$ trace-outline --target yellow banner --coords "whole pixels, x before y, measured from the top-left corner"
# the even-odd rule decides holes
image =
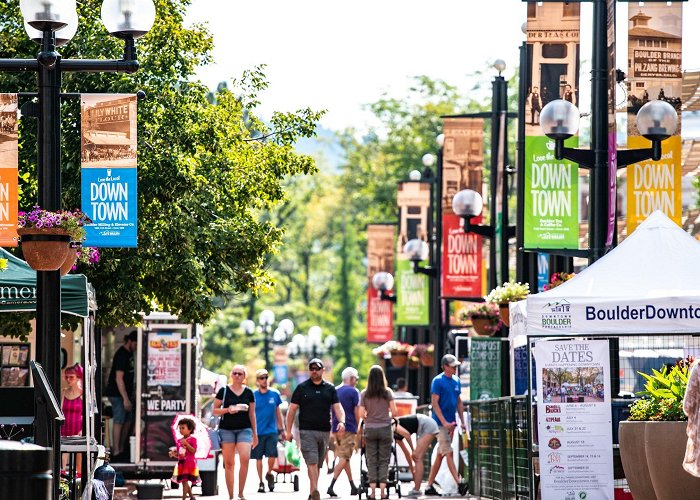
[[[681,225],[682,209],[682,192],[681,137],[676,135],[662,142],[662,157],[660,161],[646,161],[632,164],[627,167],[627,230],[629,234],[655,210],[661,210],[677,224]],[[650,147],[652,142],[640,136],[629,136],[628,141],[628,148],[633,149]]]
[[[0,94],[0,246],[7,247],[16,247],[18,243],[17,229],[18,209],[18,159],[17,94]]]

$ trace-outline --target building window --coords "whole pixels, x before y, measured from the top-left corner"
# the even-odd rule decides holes
[[[567,48],[566,44],[543,44],[542,49],[542,57],[549,59],[562,59],[567,57]]]
[[[668,46],[668,42],[666,41],[661,41],[661,47],[663,48],[667,48]]]
[[[645,82],[635,82],[635,87],[638,88],[645,88]]]
[[[563,5],[563,17],[580,17],[580,4],[576,2],[565,2]]]
[[[528,2],[527,5],[527,15],[528,19],[532,19],[536,18],[537,7],[536,2]]]

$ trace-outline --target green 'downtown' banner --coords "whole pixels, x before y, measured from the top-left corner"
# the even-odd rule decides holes
[[[400,325],[429,325],[429,288],[428,275],[413,272],[413,263],[404,256],[399,256],[396,265],[396,285],[395,285],[397,297],[396,308],[396,323]],[[426,265],[424,261],[421,265]]]

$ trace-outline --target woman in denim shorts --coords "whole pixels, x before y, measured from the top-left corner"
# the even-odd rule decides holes
[[[245,500],[243,492],[247,476],[251,448],[257,445],[257,434],[255,412],[255,401],[253,391],[245,385],[247,378],[246,368],[241,365],[235,365],[231,372],[232,380],[231,384],[220,389],[217,393],[213,411],[214,415],[220,415],[219,431],[225,471],[225,478],[230,500],[234,500],[234,478],[235,454],[238,453],[240,461],[238,493],[238,500]]]

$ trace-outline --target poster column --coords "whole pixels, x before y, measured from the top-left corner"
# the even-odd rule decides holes
[[[542,341],[535,343],[534,353],[536,365],[537,403],[537,419],[540,454],[540,480],[542,500],[585,499],[612,499],[614,494],[611,398],[609,348],[607,340],[572,341]]]
[[[136,96],[116,94],[82,94],[81,101],[81,208],[93,222],[86,227],[87,238],[83,245],[97,247],[137,247],[137,135]]]
[[[17,227],[18,213],[18,143],[17,110],[18,101],[17,94],[0,94],[0,247],[16,247],[18,243]]]
[[[679,124],[674,135],[662,143],[662,156],[660,161],[649,160],[632,164],[627,167],[627,235],[631,232],[655,210],[660,210],[680,226],[682,217],[682,161],[681,154],[682,144],[681,135],[682,53],[682,1],[670,4],[629,2],[628,15],[630,26],[628,33],[628,100],[627,105],[628,131],[628,148],[632,149],[652,147],[650,141],[640,136],[636,126],[636,114],[642,106],[651,100],[660,100],[671,104],[677,111]]]
[[[395,224],[372,224],[367,226],[367,235],[368,241],[367,245],[368,273],[367,300],[367,341],[373,343],[383,343],[393,338],[393,302],[381,299],[381,292],[372,287],[372,277],[379,272],[386,272],[394,274],[394,252]]]

